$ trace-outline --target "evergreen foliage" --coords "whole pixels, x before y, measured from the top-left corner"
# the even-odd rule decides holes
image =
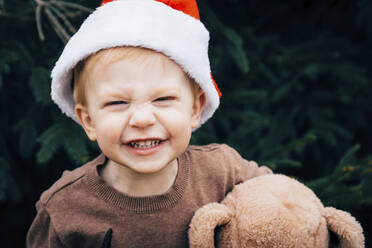
[[[211,33],[210,50],[212,72],[222,92],[221,105],[212,119],[194,133],[192,139],[192,144],[226,143],[238,150],[247,159],[255,160],[272,168],[275,172],[290,175],[310,186],[326,205],[331,205],[350,212],[361,222],[367,237],[366,247],[372,246],[372,134],[370,127],[372,119],[372,77],[371,73],[372,37],[370,30],[372,23],[372,2],[367,0],[337,0],[259,1],[228,0],[224,1],[198,0],[201,18]],[[3,223],[0,232],[10,247],[23,247],[25,235],[35,214],[34,205],[41,193],[60,177],[63,170],[73,169],[91,159],[99,153],[97,146],[89,141],[80,127],[62,114],[50,99],[50,72],[65,43],[92,9],[99,5],[99,1],[64,1],[0,0],[0,191],[1,216]]]

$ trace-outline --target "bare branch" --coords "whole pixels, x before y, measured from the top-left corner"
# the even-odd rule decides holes
[[[90,13],[93,12],[93,9],[88,8],[79,4],[67,2],[66,1],[62,1],[50,0],[49,2],[56,5],[63,5],[77,9]]]
[[[60,19],[62,19],[63,22],[67,27],[71,33],[75,33],[76,31],[76,30],[71,23],[62,12],[57,9],[56,7],[50,6],[50,10],[56,14]]]
[[[35,15],[36,15],[36,20],[39,36],[41,40],[45,40],[45,36],[42,27],[42,19],[41,14],[43,10],[48,19],[58,36],[66,43],[71,38],[70,32],[72,34],[76,32],[76,29],[69,20],[69,18],[72,14],[76,14],[82,11],[91,13],[94,10],[75,3],[71,3],[66,1],[48,0],[34,0],[37,4]],[[76,10],[71,11],[67,8],[72,8]],[[0,0],[1,1],[5,0]]]
[[[4,0],[0,0],[0,12],[5,12],[5,7]]]
[[[68,43],[67,42],[70,38],[70,36],[59,22],[55,16],[53,14],[48,8],[45,8],[45,12],[51,22],[51,23],[55,30],[58,36],[62,39],[64,43]]]
[[[38,5],[36,9],[35,15],[36,19],[37,28],[40,40],[44,41],[45,40],[45,36],[43,32],[41,19],[41,15],[42,5]]]
[[[48,3],[41,0],[35,0],[35,2],[36,2],[38,6],[42,6],[49,5]]]

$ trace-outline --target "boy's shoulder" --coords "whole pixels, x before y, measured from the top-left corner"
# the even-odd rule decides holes
[[[201,166],[207,170],[209,168],[217,168],[222,171],[229,170],[238,170],[248,162],[233,148],[226,144],[211,143],[211,144],[199,146],[190,145],[185,154],[189,159],[189,161],[193,161],[190,163],[200,164],[204,164]]]
[[[197,156],[205,157],[209,157],[212,159],[218,159],[223,158],[227,160],[234,159],[242,159],[242,158],[238,152],[233,148],[226,144],[222,144],[212,143],[210,144],[204,145],[198,146],[200,145],[190,145],[187,151],[190,153],[194,156],[199,157]]]
[[[196,172],[203,172],[209,177],[213,175],[224,177],[227,175],[234,179],[235,184],[242,182],[256,176],[273,173],[267,166],[259,166],[257,162],[243,158],[235,149],[225,144],[212,144],[201,146],[189,146],[185,156],[188,157],[192,164],[200,165],[204,166],[192,166]]]
[[[106,157],[102,154],[96,158],[85,164],[71,171],[67,170],[65,170],[60,178],[48,189],[42,193],[39,203],[43,205],[47,205],[50,200],[57,194],[67,188],[74,184],[79,182],[87,173],[90,168],[95,166],[104,162],[105,158]]]
[[[201,145],[191,145],[187,148],[190,150],[197,151],[203,151],[207,152],[219,150],[234,150],[233,148],[226,144],[221,143],[209,143],[211,144]]]

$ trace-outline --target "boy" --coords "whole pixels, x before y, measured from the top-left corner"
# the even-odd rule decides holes
[[[36,205],[38,213],[27,235],[27,247],[188,247],[187,235],[189,223],[196,209],[210,202],[220,202],[234,185],[250,178],[272,172],[267,168],[241,158],[238,153],[228,146],[214,144],[198,147],[189,145],[191,133],[213,115],[219,103],[219,91],[211,77],[208,56],[208,32],[200,21],[196,1],[117,0],[103,5],[88,18],[66,46],[52,73],[52,97],[64,113],[76,120],[83,128],[90,139],[97,142],[102,152],[98,158],[71,172],[66,171],[50,189],[44,192]]]

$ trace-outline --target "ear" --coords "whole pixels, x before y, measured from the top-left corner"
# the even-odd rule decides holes
[[[341,248],[361,248],[365,247],[364,244],[364,239],[363,230],[361,226],[354,217],[353,217],[348,213],[344,211],[339,210],[332,207],[325,207],[323,214],[326,220],[328,228],[334,232],[340,238]]]
[[[206,102],[206,97],[204,91],[200,90],[196,95],[195,97],[192,111],[191,126],[194,129],[198,127],[200,123],[200,120],[201,114],[205,106]]]
[[[228,223],[231,219],[233,215],[229,208],[222,204],[216,203],[211,203],[202,207],[196,211],[194,216],[191,222],[189,232],[189,242],[190,248],[214,248],[214,231],[217,226],[223,225]]]
[[[82,105],[83,104],[77,104],[75,107],[75,112],[77,116],[81,126],[82,126],[85,132],[89,138],[90,140],[94,141],[97,139],[96,132],[93,121],[92,120],[88,111],[88,109],[87,107]]]

